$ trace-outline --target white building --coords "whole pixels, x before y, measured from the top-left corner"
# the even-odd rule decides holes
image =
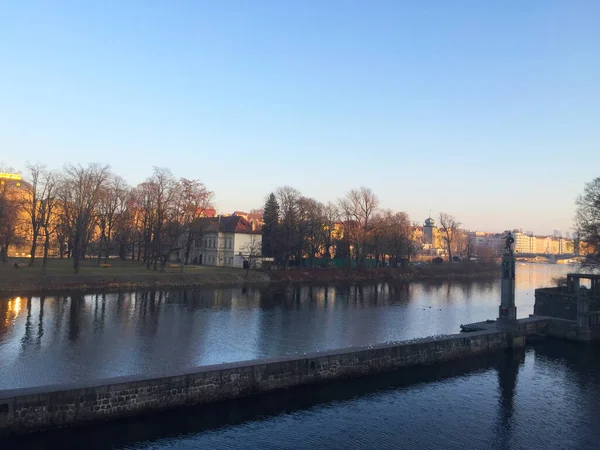
[[[200,218],[194,222],[193,227],[196,237],[192,243],[188,260],[188,264],[196,264],[216,266],[243,267],[244,261],[248,261],[252,266],[261,257],[262,235],[260,230],[254,229],[252,223],[240,216],[219,216],[210,218]],[[185,258],[185,248],[182,248],[175,256],[180,261]],[[187,242],[187,234],[181,237],[183,242]]]

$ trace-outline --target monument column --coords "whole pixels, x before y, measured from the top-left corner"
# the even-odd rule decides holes
[[[514,240],[510,231],[505,238],[505,246],[502,258],[502,273],[501,296],[501,301],[499,309],[499,316],[498,320],[502,322],[507,322],[516,321],[517,315],[515,301],[515,259],[512,247]]]

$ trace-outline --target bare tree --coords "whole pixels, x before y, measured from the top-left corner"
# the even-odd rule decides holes
[[[155,208],[155,212],[154,229],[152,235],[152,249],[153,269],[157,271],[159,260],[165,253],[165,245],[168,243],[163,240],[177,231],[174,226],[170,225],[167,230],[167,223],[173,212],[175,198],[178,190],[177,182],[169,169],[165,168],[154,167],[154,171],[152,176],[147,181]],[[160,269],[164,269],[164,264],[162,264]]]
[[[40,222],[44,235],[43,257],[42,264],[42,273],[46,273],[46,271],[51,235],[54,234],[58,226],[58,222],[55,213],[55,207],[57,200],[55,196],[56,182],[57,182],[55,174],[47,170],[44,174],[44,185],[43,194],[40,199],[41,207],[39,211],[38,219]]]
[[[325,241],[327,236],[326,231],[327,226],[326,223],[326,206],[319,202],[311,198],[302,197],[301,206],[301,213],[304,217],[301,221],[301,241],[304,254],[308,255],[310,267],[314,267],[314,258],[324,256],[327,250]]]
[[[100,244],[98,248],[98,257],[97,261],[99,266],[104,250],[105,262],[109,260],[110,247],[115,229],[118,213],[123,212],[128,188],[124,179],[117,175],[111,175],[107,180],[106,184],[101,187],[98,198],[97,212],[98,224],[100,231]]]
[[[393,213],[389,210],[386,214],[384,237],[384,247],[390,259],[391,266],[395,266],[400,261],[408,261],[414,252],[414,246],[412,238],[412,226],[408,216],[405,212],[399,212]]]
[[[31,245],[29,267],[34,267],[37,250],[38,240],[43,231],[44,237],[43,256],[43,263],[42,272],[45,272],[49,248],[50,237],[56,228],[56,224],[50,225],[54,217],[56,198],[55,199],[56,176],[43,165],[37,163],[35,164],[27,164],[27,168],[29,173],[29,183],[25,185],[25,190],[27,194],[27,200],[25,206],[25,210],[31,222]]]
[[[96,164],[91,164],[86,167],[70,165],[65,167],[59,190],[59,195],[62,208],[70,234],[73,260],[73,269],[75,273],[79,272],[81,259],[85,256],[85,251],[91,236],[92,229],[94,225],[95,209],[98,204],[101,191],[110,174],[108,166],[103,166]]]
[[[147,269],[150,269],[152,262],[152,245],[156,219],[156,204],[154,194],[154,186],[152,182],[147,181],[137,186],[134,192],[135,213],[134,222],[138,238],[138,262],[141,258],[141,254],[143,254],[143,259],[146,264]]]
[[[25,188],[27,199],[24,206],[25,211],[29,217],[31,224],[31,233],[32,237],[30,253],[29,267],[33,267],[35,263],[38,239],[42,224],[41,213],[40,209],[44,206],[41,199],[45,197],[45,190],[47,187],[43,180],[46,173],[46,167],[38,163],[31,164],[26,165],[29,175],[29,182]]]
[[[593,269],[600,269],[600,176],[585,184],[584,190],[583,194],[579,196],[576,202],[577,207],[576,214],[576,221],[577,225],[576,236],[576,245],[579,247],[580,240],[584,240],[587,244],[589,248],[582,266]]]
[[[196,220],[203,216],[206,209],[210,207],[214,193],[208,190],[205,185],[198,180],[190,180],[183,178],[180,180],[181,190],[181,220],[185,233],[185,254],[181,261],[181,270],[183,273],[184,265],[188,264],[192,245],[195,240],[201,239],[204,232],[203,228]]]
[[[117,196],[118,201],[114,221],[114,229],[113,240],[115,244],[118,244],[118,256],[123,261],[127,259],[128,248],[131,248],[132,260],[135,260],[135,256],[136,244],[134,235],[136,211],[135,212],[134,190],[126,185]]]
[[[252,268],[256,268],[256,264],[261,255],[262,251],[262,244],[260,239],[255,235],[251,235],[250,240],[241,249],[243,256],[245,256],[248,263],[246,269],[246,276],[248,275],[248,271]]]
[[[329,260],[335,256],[334,244],[336,236],[336,227],[340,219],[339,208],[333,203],[330,202],[323,207],[322,216],[322,226],[319,231],[320,233],[320,243],[322,250],[322,255],[325,260],[325,265],[329,266]]]
[[[153,176],[143,184],[140,196],[144,220],[143,225],[146,230],[147,242],[152,242],[152,259],[155,271],[160,261],[160,270],[163,271],[172,254],[180,252],[180,270],[182,271],[189,258],[192,244],[204,233],[201,224],[198,220],[210,206],[213,195],[199,180],[190,180],[183,178],[177,182],[168,169],[155,168]],[[150,259],[146,264],[150,268]],[[180,251],[185,252],[182,257]]]
[[[295,241],[293,245],[295,253],[295,259],[301,261],[304,255],[308,255],[309,259],[309,265],[313,266],[313,260],[318,250],[318,243],[315,238],[321,225],[322,213],[322,204],[311,198],[302,196],[298,199],[297,206],[297,219],[295,229]]]
[[[345,219],[344,229],[352,234],[355,247],[355,254],[357,263],[357,267],[364,267],[366,255],[366,243],[374,229],[372,218],[377,209],[379,202],[378,198],[369,188],[361,187],[362,188],[352,190],[347,193],[346,197],[339,200],[339,205]]]
[[[275,193],[280,209],[281,246],[282,248],[280,258],[284,260],[286,267],[289,263],[290,256],[298,253],[297,247],[298,239],[299,202],[302,196],[298,190],[289,186],[285,186],[277,189]]]
[[[456,239],[458,239],[460,223],[452,215],[442,212],[439,215],[440,230],[442,237],[450,262],[452,261],[452,247],[454,244]]]

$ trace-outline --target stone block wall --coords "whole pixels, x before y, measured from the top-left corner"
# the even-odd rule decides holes
[[[552,317],[568,320],[577,320],[577,300],[576,295],[562,292],[560,288],[542,288],[535,290],[534,315]]]
[[[566,292],[561,288],[540,288],[535,290],[535,295],[534,314],[538,316],[544,316],[573,321],[578,321],[578,303],[576,294]],[[588,307],[590,312],[600,311],[600,300],[596,297],[590,296],[588,291]]]
[[[102,381],[87,385],[31,388],[0,392],[0,435],[75,425],[94,420],[113,418],[185,405],[198,404],[228,399],[305,384],[325,381],[343,377],[355,377],[413,365],[432,364],[525,345],[524,336],[514,336],[508,332],[485,331],[437,338],[429,338],[406,342],[373,346],[366,348],[352,348],[321,353],[308,354],[300,357],[287,357],[201,367],[172,376],[148,377],[123,377]]]

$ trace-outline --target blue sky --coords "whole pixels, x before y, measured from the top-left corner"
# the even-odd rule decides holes
[[[67,162],[104,162],[134,185],[149,175],[153,166],[168,166],[176,176],[201,179],[216,195],[217,207],[224,212],[261,207],[266,194],[280,185],[291,185],[320,201],[335,200],[352,187],[370,186],[379,196],[383,207],[407,211],[413,220],[423,221],[431,210],[453,213],[467,228],[497,231],[521,226],[541,234],[571,227],[575,200],[586,182],[600,175],[600,3],[596,1],[394,1],[310,0],[284,1],[199,1],[4,1],[0,10],[0,162],[23,170],[26,161],[40,161],[56,168]]]

